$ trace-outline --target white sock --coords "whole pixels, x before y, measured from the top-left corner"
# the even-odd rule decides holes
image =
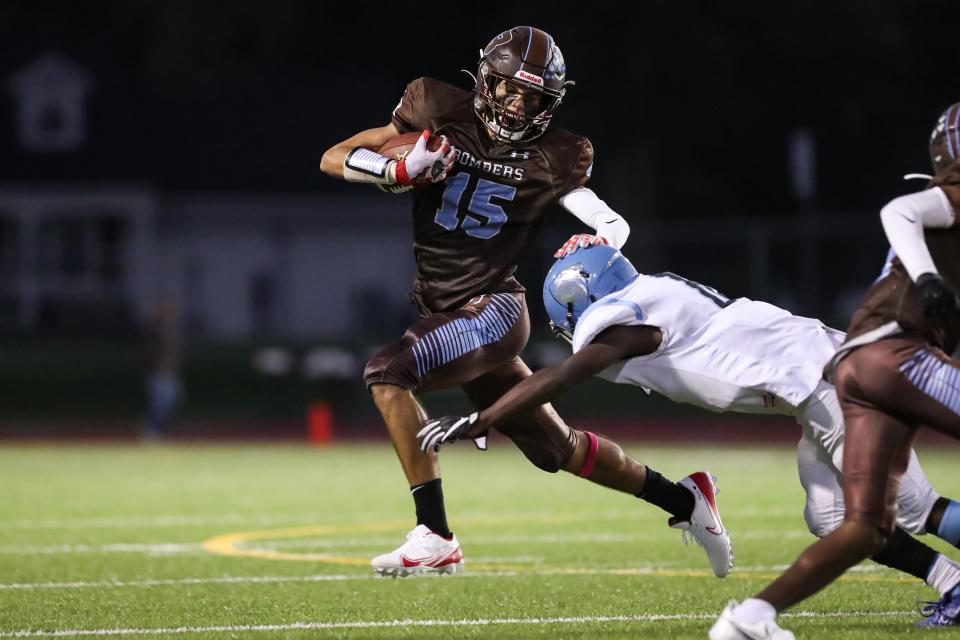
[[[745,624],[752,624],[765,621],[775,620],[777,614],[775,608],[769,603],[763,600],[754,598],[750,598],[745,600],[734,609],[734,616],[736,620]]]
[[[926,579],[926,583],[930,586],[934,588],[942,595],[946,594],[960,583],[960,565],[948,558],[942,554],[938,554],[936,560],[931,566]]]

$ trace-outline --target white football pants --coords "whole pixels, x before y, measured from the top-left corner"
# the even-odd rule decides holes
[[[804,432],[798,446],[797,464],[801,483],[806,493],[804,516],[809,529],[815,536],[822,537],[834,530],[843,522],[845,508],[840,474],[842,469],[844,430],[843,417],[834,386],[822,380],[811,396],[798,407],[795,416]],[[913,450],[910,461],[899,488],[897,524],[912,535],[925,533],[925,522],[939,496],[927,480]]]

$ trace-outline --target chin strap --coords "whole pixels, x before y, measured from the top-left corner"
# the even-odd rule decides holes
[[[933,176],[925,174],[917,173],[908,173],[903,176],[904,181],[905,180],[922,179],[929,180],[933,179]]]

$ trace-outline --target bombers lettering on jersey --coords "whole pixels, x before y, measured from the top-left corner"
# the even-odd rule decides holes
[[[524,168],[492,162],[475,157],[470,153],[459,149],[455,149],[456,162],[470,168],[477,168],[493,175],[515,180],[521,182],[524,178]]]

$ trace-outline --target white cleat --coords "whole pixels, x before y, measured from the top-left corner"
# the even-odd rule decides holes
[[[716,577],[722,578],[728,575],[733,565],[732,547],[729,534],[722,523],[716,503],[715,495],[717,491],[712,477],[708,472],[698,471],[682,479],[679,484],[691,491],[694,497],[694,506],[689,520],[680,520],[672,516],[668,521],[669,526],[683,531],[683,542],[687,543],[687,534],[691,536],[696,544],[704,548]]]
[[[441,574],[453,574],[463,570],[463,555],[458,541],[455,536],[448,540],[432,531],[424,525],[419,525],[406,534],[406,542],[392,552],[375,557],[370,563],[377,574],[384,577],[404,577],[412,575]]]
[[[787,630],[780,628],[774,619],[748,624],[740,622],[736,619],[736,608],[738,604],[731,600],[709,632],[709,640],[795,640],[794,634]]]

